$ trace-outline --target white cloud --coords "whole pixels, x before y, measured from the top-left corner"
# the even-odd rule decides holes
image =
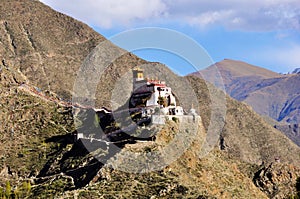
[[[91,25],[106,28],[136,25],[146,25],[150,22],[160,20],[160,23],[173,21],[200,27],[204,27],[218,25],[231,29],[267,31],[282,29],[295,29],[300,30],[300,0],[254,0],[250,1],[230,0],[224,0],[220,1],[214,0],[209,1],[205,0],[114,0],[112,1],[104,0],[40,0],[58,10],[68,14]]]
[[[226,18],[230,18],[233,12],[231,11],[233,10],[221,10],[219,11],[212,11],[201,13],[200,15],[194,16],[189,16],[185,17],[186,20],[189,24],[194,25],[198,25],[202,27],[204,27],[208,25],[213,25],[211,24],[219,23],[225,19]]]
[[[47,0],[42,0],[40,1],[56,9],[73,17],[94,26],[98,26],[104,28],[110,28],[116,26],[128,26],[139,21],[149,20],[160,17],[166,14],[166,5],[160,0],[115,0],[111,1],[107,0]]]
[[[185,1],[181,0],[177,0],[179,4],[168,7],[169,14],[175,18],[183,18],[182,22],[185,22],[195,26],[220,25],[226,28],[244,30],[265,31],[283,29],[300,29],[300,2],[297,0],[288,0],[286,1],[282,0],[278,1],[264,0],[241,1],[233,0],[225,0],[217,2],[215,1],[203,1],[189,0]],[[169,3],[174,2],[170,0],[165,0]],[[208,23],[206,22],[210,19]]]

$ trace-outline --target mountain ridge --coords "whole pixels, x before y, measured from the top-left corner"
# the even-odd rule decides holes
[[[252,106],[255,111],[264,117],[270,117],[278,122],[273,123],[270,119],[266,119],[271,124],[280,130],[296,143],[299,145],[300,141],[299,132],[298,128],[291,127],[300,123],[300,117],[299,119],[300,111],[299,99],[300,93],[297,87],[300,83],[300,74],[286,74],[286,75],[275,73],[271,71],[239,61],[226,59],[220,62],[218,62],[214,65],[197,73],[192,74],[198,76],[202,74],[208,81],[213,82],[214,80],[214,69],[211,67],[218,67],[223,79],[226,92],[232,97],[240,101],[242,101]]]
[[[248,64],[244,62],[226,59],[213,65],[217,67],[219,70],[223,79],[226,92],[232,97],[240,101],[244,101],[252,106],[259,114],[268,116],[278,121],[282,121],[290,123],[298,123],[299,119],[295,115],[291,113],[291,116],[287,116],[296,108],[292,108],[289,112],[283,110],[296,100],[299,93],[297,87],[291,85],[298,85],[299,75],[295,74],[289,75],[284,75],[277,73],[255,66]],[[206,77],[208,81],[213,82],[213,72],[209,67],[199,72]],[[275,102],[268,102],[267,100],[273,101]],[[192,74],[197,75],[197,72]],[[280,113],[286,114],[284,116]]]

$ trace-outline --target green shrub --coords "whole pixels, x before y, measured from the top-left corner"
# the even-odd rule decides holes
[[[179,122],[179,119],[176,117],[172,117],[172,120],[177,123]]]
[[[11,192],[12,194],[11,190],[11,186],[9,181],[7,181],[6,186],[5,193],[5,197],[8,199],[12,198],[11,197]]]
[[[4,191],[4,190],[1,186],[0,188],[0,199],[4,198],[4,194],[5,196]]]

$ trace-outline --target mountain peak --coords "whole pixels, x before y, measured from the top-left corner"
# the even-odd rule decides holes
[[[280,76],[280,74],[258,66],[252,65],[242,61],[229,59],[225,59],[215,64],[221,72],[224,71],[224,72],[228,72],[233,76],[237,77],[254,76],[265,78],[270,78],[278,76]]]

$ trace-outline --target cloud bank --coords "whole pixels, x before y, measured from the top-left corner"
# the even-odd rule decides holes
[[[115,0],[111,1],[105,0],[46,0],[39,0],[42,2],[61,12],[65,13],[90,25],[108,29],[118,26],[131,26],[138,22],[144,22],[151,19],[156,18],[164,17],[166,9],[165,4],[160,0]]]
[[[300,30],[300,0],[254,0],[250,1],[228,0],[217,1],[215,0],[210,1],[204,0],[116,0],[112,1],[102,0],[40,0],[43,2],[60,11],[68,14],[93,26],[97,26],[101,28],[124,27],[134,26],[154,22],[164,23],[173,22],[178,22],[201,28],[205,28],[216,25],[230,29],[239,30],[268,31],[286,29],[293,29]]]

